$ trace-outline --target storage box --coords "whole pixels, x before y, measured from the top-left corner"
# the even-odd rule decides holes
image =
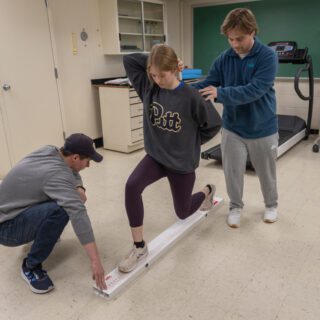
[[[202,76],[202,69],[199,69],[187,68],[182,71],[182,80],[191,79],[201,78]]]

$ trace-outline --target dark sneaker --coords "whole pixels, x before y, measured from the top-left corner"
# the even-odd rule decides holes
[[[25,258],[22,265],[21,270],[21,274],[23,279],[28,283],[31,290],[35,293],[41,294],[46,293],[50,291],[54,288],[54,284],[53,283],[47,274],[45,270],[42,269],[41,265],[38,267],[33,269],[29,269],[26,265],[26,258]]]

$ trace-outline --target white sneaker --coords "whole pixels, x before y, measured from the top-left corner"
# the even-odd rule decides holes
[[[211,191],[205,198],[203,202],[200,207],[200,211],[208,211],[212,209],[213,207],[213,202],[214,196],[216,189],[216,187],[212,184],[210,184]]]
[[[240,219],[241,209],[239,208],[234,208],[229,211],[229,214],[227,218],[227,223],[230,227],[235,228],[239,228],[240,226]]]
[[[278,217],[277,209],[276,207],[272,207],[270,208],[266,208],[264,214],[263,218],[264,222],[268,223],[272,223],[277,221]]]
[[[137,248],[134,244],[130,251],[120,263],[118,267],[118,270],[125,273],[131,272],[138,264],[142,259],[147,257],[148,253],[148,249],[146,243],[143,248]]]

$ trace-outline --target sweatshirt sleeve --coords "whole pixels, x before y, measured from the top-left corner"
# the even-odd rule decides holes
[[[132,85],[137,92],[142,101],[146,90],[150,86],[150,82],[148,78],[147,71],[147,63],[148,55],[140,53],[136,53],[132,54],[126,55],[123,58],[123,63],[128,77],[132,84]]]
[[[81,177],[79,173],[75,171],[73,171],[73,174],[76,181],[76,185],[77,187],[79,186],[83,187],[83,182]]]
[[[51,199],[55,201],[60,206],[64,208],[70,219],[73,229],[82,245],[93,242],[94,240],[94,236],[91,224],[86,208],[81,200],[80,196],[75,187],[75,182],[73,179],[72,173],[70,171],[70,176],[63,174],[55,174],[50,176],[44,184],[44,191],[47,196]]]
[[[216,109],[211,101],[206,101],[201,97],[199,96],[197,111],[195,116],[199,124],[200,130],[200,135],[201,145],[207,142],[215,136],[219,131],[221,127],[222,121],[220,116]]]
[[[273,85],[277,70],[277,58],[274,52],[269,49],[264,56],[260,60],[255,73],[252,79],[249,84],[229,87],[217,88],[217,102],[223,103],[225,105],[241,105],[250,103],[257,100],[263,96]]]

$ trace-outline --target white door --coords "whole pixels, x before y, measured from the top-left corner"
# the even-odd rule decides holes
[[[1,110],[11,158],[14,163],[33,150],[46,144],[61,146],[63,142],[63,128],[61,111],[59,102],[58,89],[54,72],[54,63],[46,5],[44,0],[30,0],[26,1],[16,0],[0,0],[0,80]]]
[[[11,162],[10,158],[6,136],[3,124],[3,118],[1,112],[0,113],[0,151],[1,149],[0,156],[0,181],[6,173],[10,170],[11,166]]]

